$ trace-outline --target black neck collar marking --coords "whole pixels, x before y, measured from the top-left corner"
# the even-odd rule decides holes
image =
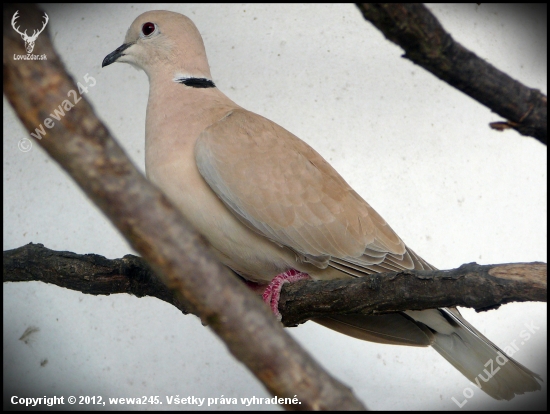
[[[190,77],[192,78],[181,78],[174,80],[178,83],[180,83],[190,87],[197,88],[214,88],[216,87],[213,81],[209,79],[203,78],[194,78]]]

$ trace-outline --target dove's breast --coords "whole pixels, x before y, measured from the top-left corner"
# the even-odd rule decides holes
[[[186,94],[177,97],[182,104],[177,107],[167,108],[157,104],[152,89],[147,111],[145,161],[147,177],[163,191],[195,228],[207,238],[221,262],[251,280],[269,282],[276,275],[288,269],[296,259],[294,253],[289,249],[279,246],[248,228],[231,213],[203,179],[197,168],[194,155],[194,148],[197,138],[206,127],[224,116],[227,112],[236,107],[231,101],[212,105],[206,110],[196,105],[185,104],[196,93],[204,93],[205,91],[185,90]],[[170,127],[175,124],[180,125],[182,129],[176,130]],[[186,118],[187,122],[182,122],[182,118]],[[218,95],[213,97],[222,100]]]
[[[154,165],[147,169],[149,179],[160,188],[179,209],[190,223],[209,241],[220,261],[234,270],[251,280],[259,282],[269,282],[274,276],[286,270],[295,258],[294,253],[288,249],[277,245],[264,237],[257,234],[240,222],[225,206],[213,192],[200,175],[194,163],[186,163],[185,169],[180,165],[182,161],[181,157],[174,155],[177,160],[167,162],[162,165]]]

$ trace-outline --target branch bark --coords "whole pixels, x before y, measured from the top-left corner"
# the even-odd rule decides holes
[[[14,55],[26,54],[21,39],[10,25],[10,20],[18,8],[35,27],[39,27],[43,14],[36,6],[22,4],[5,6],[3,20],[3,77],[4,93],[29,132],[44,124],[48,128],[39,143],[70,175],[84,191],[101,209],[131,244],[146,260],[165,285],[178,294],[178,298],[217,334],[225,343],[234,356],[248,367],[273,395],[291,400],[296,396],[301,404],[283,403],[284,408],[337,410],[365,409],[349,389],[326,373],[282,328],[257,297],[252,294],[222,265],[215,260],[203,237],[193,230],[183,217],[160,191],[151,185],[135,168],[101,122],[97,118],[88,102],[84,99],[71,103],[68,99],[79,90],[67,73],[52,45],[47,30],[37,38],[36,47],[47,56],[47,60],[14,60]],[[63,104],[66,114],[54,123],[50,116],[51,110]]]
[[[375,274],[363,278],[326,281],[302,281],[283,285],[279,307],[285,326],[295,326],[313,318],[335,314],[358,313],[368,315],[388,312],[458,306],[471,307],[481,311],[497,308],[503,304],[515,301],[547,301],[547,264],[535,262],[491,265],[466,264],[457,269],[441,271],[412,271]],[[4,252],[3,268],[4,282],[27,281],[40,281],[95,295],[126,293],[139,297],[152,296],[172,304],[184,313],[190,313],[189,309],[168,289],[161,283],[143,259],[132,255],[127,255],[120,259],[110,260],[98,255],[79,255],[74,253],[53,251],[40,244],[31,244]]]
[[[507,121],[491,123],[491,128],[501,131],[512,128],[523,135],[535,137],[543,144],[547,145],[547,97],[537,89],[529,88],[502,72],[462,46],[447,33],[437,19],[424,5],[416,3],[371,3],[356,4],[366,20],[368,20],[384,34],[386,38],[404,49],[406,58],[426,69],[442,80],[471,97],[506,119]]]

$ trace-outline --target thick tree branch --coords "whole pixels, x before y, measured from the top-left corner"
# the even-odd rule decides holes
[[[405,52],[404,56],[484,105],[508,121],[489,124],[493,129],[501,130],[513,128],[521,134],[534,137],[544,144],[547,145],[547,97],[538,90],[529,88],[502,72],[462,46],[447,33],[433,14],[423,4],[407,3],[366,3],[357,5],[365,18],[378,28],[388,39],[403,48]]]
[[[27,130],[32,132],[43,124],[48,128],[39,143],[71,176],[90,198],[96,203],[136,250],[142,255],[165,285],[178,293],[180,299],[190,311],[196,314],[220,336],[234,356],[248,367],[264,384],[274,396],[291,399],[296,395],[301,404],[282,404],[291,409],[364,409],[351,390],[327,374],[283,329],[258,298],[249,292],[225,267],[215,260],[203,237],[196,233],[162,193],[154,187],[137,171],[97,117],[86,99],[71,102],[71,98],[79,89],[66,72],[52,45],[47,30],[37,38],[36,47],[47,56],[47,60],[14,60],[14,55],[26,54],[20,37],[11,27],[10,20],[17,10],[35,27],[40,27],[43,15],[34,5],[4,6],[3,27],[3,78],[4,92]],[[54,123],[49,114],[61,105],[65,107],[66,114]]]
[[[347,313],[360,313],[368,315],[393,311],[425,309],[449,306],[472,307],[479,311],[497,308],[503,304],[515,301],[547,301],[547,265],[543,263],[524,263],[489,265],[481,266],[471,262],[453,270],[437,271],[411,271],[370,275],[364,278],[329,281],[303,281],[283,285],[279,307],[285,326],[294,326],[316,317]],[[36,280],[95,295],[121,293],[128,293],[139,297],[153,296],[172,304],[183,312],[188,313],[187,308],[157,278],[142,258],[127,254],[121,259],[110,260],[98,255],[79,255],[74,253],[52,251],[39,244],[30,244],[4,253],[3,267],[4,281],[27,281]]]
[[[125,293],[140,297],[148,296],[155,297],[171,304],[186,314],[191,312],[182,301],[178,300],[177,295],[162,283],[148,265],[146,261],[140,257],[129,254],[120,259],[109,259],[96,254],[86,254],[82,255],[66,251],[56,251],[46,248],[41,244],[31,243],[16,249],[3,251],[3,282],[18,282],[39,281],[52,284],[69,289],[92,295],[105,295]]]
[[[316,317],[337,313],[346,313],[377,314],[395,311],[414,310],[457,306],[470,307],[480,311],[498,308],[502,304],[519,301],[547,301],[547,265],[539,262],[489,265],[467,264],[452,270],[422,271],[405,271],[371,275],[358,279],[317,282],[301,281],[287,286],[281,293],[280,308],[285,326],[291,326]]]

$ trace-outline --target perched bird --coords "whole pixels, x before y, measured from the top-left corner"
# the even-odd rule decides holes
[[[409,269],[435,269],[412,251],[387,224],[314,149],[281,126],[236,104],[220,91],[213,82],[201,34],[190,19],[178,13],[163,11],[151,11],[138,16],[129,28],[123,45],[105,57],[103,67],[115,62],[129,63],[146,72],[150,83],[146,125],[146,172],[150,180],[163,190],[189,221],[208,239],[220,261],[247,280],[268,285],[264,297],[276,314],[280,287],[285,282],[310,277],[316,280],[355,277],[376,273]],[[466,321],[456,309],[443,308],[373,316],[335,316],[320,318],[315,321],[356,338],[382,343],[433,347],[472,382],[477,376],[483,391],[495,398],[508,400],[519,394],[540,389],[540,377],[509,357]],[[497,372],[491,377],[487,375],[489,363]]]

